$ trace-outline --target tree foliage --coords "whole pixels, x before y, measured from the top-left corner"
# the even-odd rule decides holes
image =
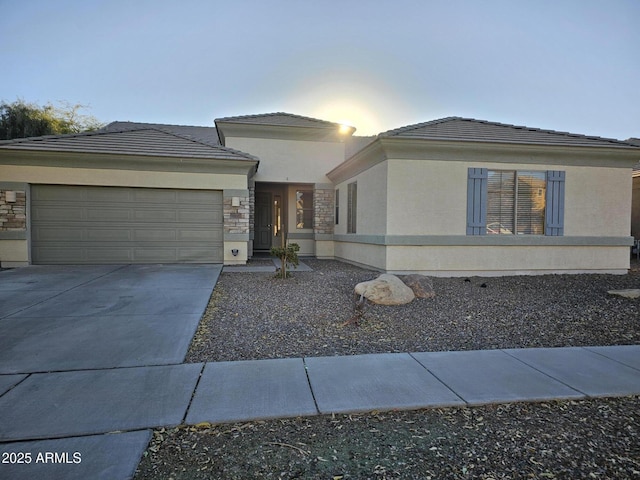
[[[49,102],[42,107],[34,103],[28,103],[21,99],[19,99],[11,103],[4,101],[0,104],[0,140],[7,140],[17,138],[23,138],[47,135],[54,135],[76,133],[95,130],[104,126],[95,117],[81,113],[87,107],[80,104],[72,104],[60,101],[58,107]]]

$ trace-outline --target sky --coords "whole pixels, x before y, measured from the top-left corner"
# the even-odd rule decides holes
[[[0,101],[61,102],[86,105],[84,112],[103,122],[124,121],[213,126],[215,118],[282,111],[356,126],[356,135],[372,135],[398,127],[449,116],[456,116],[619,139],[640,136],[640,0],[88,0],[0,0]]]

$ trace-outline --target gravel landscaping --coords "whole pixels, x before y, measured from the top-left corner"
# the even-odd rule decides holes
[[[375,278],[378,273],[335,261],[305,260],[314,272],[293,272],[292,279],[276,279],[272,273],[222,273],[187,357],[187,362],[215,361],[400,352],[462,350],[508,348],[640,344],[640,302],[610,295],[606,291],[614,289],[640,288],[640,272],[635,271],[627,275],[555,275],[482,278],[433,278],[435,298],[419,299],[402,306],[384,306],[367,303],[359,323],[345,325],[355,314],[353,290],[357,283]]]
[[[615,398],[423,410],[408,412],[373,412],[361,415],[332,415],[225,425],[199,425],[157,430],[139,466],[135,479],[263,478],[284,479],[449,479],[594,478],[605,479],[640,478],[640,397]],[[293,278],[282,280],[269,273],[222,273],[185,361],[193,362],[394,352],[630,344],[640,344],[640,301],[611,296],[606,290],[640,288],[640,272],[636,262],[628,275],[558,275],[488,278],[433,278],[436,296],[396,307],[367,304],[357,324],[349,321],[355,314],[353,293],[354,284],[377,277],[377,273],[334,261],[305,260],[314,272],[293,272]]]

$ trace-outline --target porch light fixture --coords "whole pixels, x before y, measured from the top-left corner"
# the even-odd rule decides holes
[[[237,249],[232,249],[231,251],[233,256],[238,256],[239,250]]]
[[[16,201],[16,192],[14,191],[6,191],[5,194],[6,202],[9,203],[15,203]]]

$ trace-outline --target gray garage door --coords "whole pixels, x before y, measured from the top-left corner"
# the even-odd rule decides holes
[[[37,264],[199,263],[223,263],[223,239],[222,192],[218,191],[46,185],[33,185],[31,191],[31,229],[32,263]]]

